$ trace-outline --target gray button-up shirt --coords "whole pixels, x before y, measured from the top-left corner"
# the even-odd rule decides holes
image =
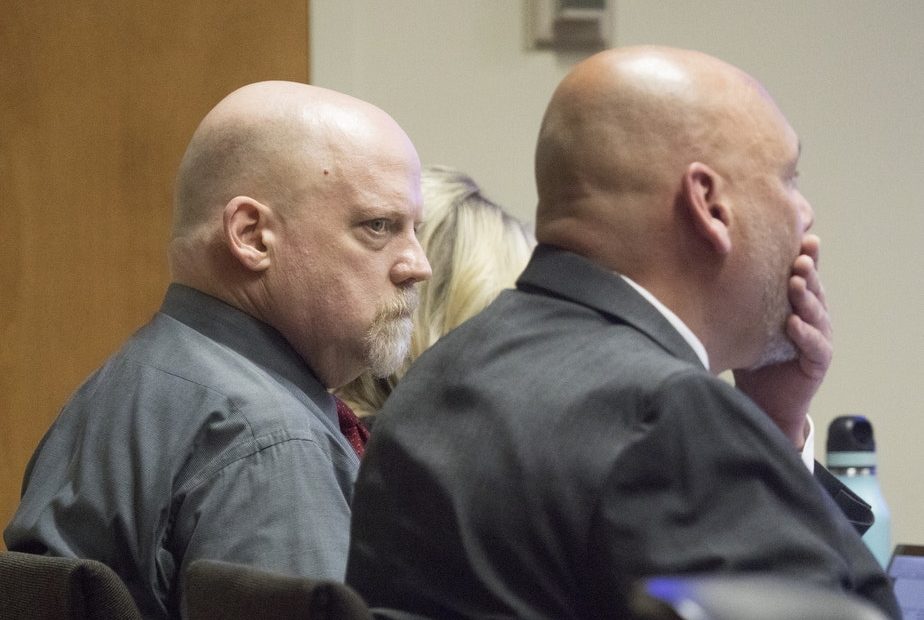
[[[339,431],[334,401],[300,357],[275,330],[223,302],[176,283],[170,287],[160,312],[80,387],[41,442],[27,468],[20,507],[3,535],[8,549],[97,559],[111,566],[124,579],[146,617],[178,616],[181,605],[180,587],[185,567],[196,558],[222,559],[291,574],[341,580],[344,575],[349,533],[351,487],[359,459]]]

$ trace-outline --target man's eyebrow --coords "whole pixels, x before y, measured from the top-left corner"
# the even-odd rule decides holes
[[[407,218],[408,214],[399,208],[388,206],[367,206],[357,209],[358,217],[362,219],[391,219],[395,220]]]

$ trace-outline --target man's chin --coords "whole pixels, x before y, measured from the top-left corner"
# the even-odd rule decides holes
[[[798,356],[798,352],[794,344],[788,337],[780,333],[770,339],[759,359],[747,370],[756,370],[770,366],[789,362],[795,360]]]
[[[367,349],[367,360],[370,373],[377,377],[382,378],[390,376],[402,367],[409,353],[411,335],[413,328],[413,323],[411,317],[403,317],[385,321],[381,321],[371,330],[366,339]]]

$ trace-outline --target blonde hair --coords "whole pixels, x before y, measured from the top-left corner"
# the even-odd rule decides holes
[[[476,183],[466,174],[446,166],[431,166],[423,170],[421,179],[424,208],[424,220],[418,232],[418,238],[432,268],[432,278],[419,284],[420,302],[414,314],[414,326],[409,355],[401,369],[388,378],[376,378],[367,372],[337,391],[338,395],[349,403],[360,415],[377,411],[413,361],[442,336],[482,310],[504,289],[512,287],[525,266],[535,243],[534,237],[524,224],[482,194]]]

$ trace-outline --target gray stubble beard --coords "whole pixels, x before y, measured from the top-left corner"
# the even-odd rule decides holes
[[[399,369],[408,356],[413,328],[413,313],[417,306],[419,298],[417,288],[412,286],[399,292],[395,297],[380,309],[368,330],[364,339],[367,360],[370,373],[377,377],[387,377]]]

